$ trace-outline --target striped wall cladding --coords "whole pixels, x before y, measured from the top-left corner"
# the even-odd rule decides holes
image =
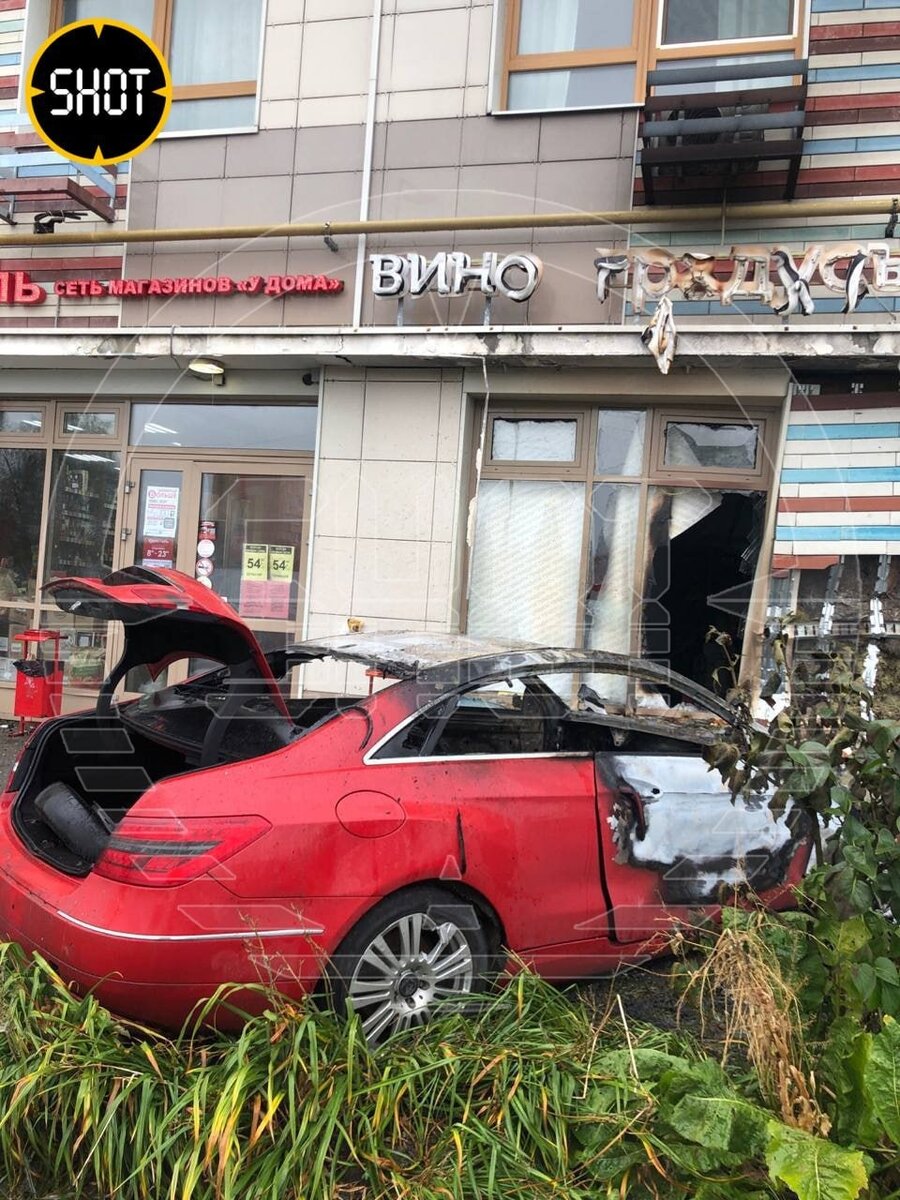
[[[855,405],[853,397],[794,397],[788,427],[779,489],[774,568],[822,565],[823,555],[831,559],[841,554],[900,555],[900,393],[862,396]]]
[[[799,198],[893,194],[900,183],[900,5],[873,0],[811,0],[809,56],[810,67],[804,156],[796,194]]]
[[[0,177],[16,181],[14,218],[18,227],[28,229],[35,213],[49,208],[84,207],[61,189],[45,190],[70,181],[115,214],[117,222],[124,221],[130,165],[125,162],[112,169],[74,165],[55,153],[36,135],[26,115],[19,108],[21,74],[28,64],[23,62],[26,0],[0,0]],[[0,256],[0,270],[24,270],[48,291],[47,303],[34,307],[3,305],[0,311],[0,331],[15,328],[97,328],[118,326],[121,307],[120,301],[108,297],[74,300],[58,297],[53,290],[55,281],[73,277],[101,281],[122,278],[122,253],[118,246],[111,247],[58,249],[50,255],[18,248]],[[78,226],[85,231],[111,228],[106,221],[92,211]],[[33,181],[35,191],[29,190],[28,181]]]
[[[872,195],[894,195],[900,188],[900,2],[896,0],[810,0],[809,71],[803,156],[794,198],[815,199]],[[732,186],[743,200],[781,199],[788,174],[783,163],[763,163],[734,179]],[[643,185],[639,169],[635,172],[634,201],[643,203]]]

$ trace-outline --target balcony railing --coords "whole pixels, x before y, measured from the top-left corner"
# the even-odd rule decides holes
[[[116,167],[97,166],[70,162],[49,149],[13,148],[0,151],[0,219],[14,225],[18,215],[32,214],[47,209],[62,210],[71,209],[86,210],[108,222],[114,222],[117,179]]]
[[[648,72],[648,93],[643,114],[640,162],[645,204],[715,203],[722,200],[793,199],[803,151],[808,65],[807,60],[783,59],[693,67],[667,67]]]

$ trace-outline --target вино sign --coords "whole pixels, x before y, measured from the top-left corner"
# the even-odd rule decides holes
[[[474,263],[469,255],[461,252],[439,252],[430,260],[420,254],[370,254],[373,293],[380,298],[401,298],[407,295],[419,296],[432,289],[442,296],[459,296],[473,287],[488,297],[499,293],[516,302],[524,302],[532,296],[542,278],[543,264],[538,257],[525,253],[511,253],[501,258],[496,252],[486,251],[478,263]]]

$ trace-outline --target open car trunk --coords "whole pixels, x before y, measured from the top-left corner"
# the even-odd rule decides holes
[[[45,722],[27,748],[12,784],[17,794],[11,814],[15,830],[31,852],[65,873],[84,876],[99,858],[118,822],[151,787],[170,776],[262,755],[285,746],[302,730],[304,722],[290,713],[267,660],[249,629],[228,605],[197,582],[175,572],[136,567],[99,579],[56,580],[46,588],[63,610],[102,619],[120,619],[125,627],[125,652],[100,689],[96,711]],[[114,690],[130,669],[145,665],[155,679],[168,663],[188,657],[216,660],[223,666],[202,676],[118,706],[113,703]]]

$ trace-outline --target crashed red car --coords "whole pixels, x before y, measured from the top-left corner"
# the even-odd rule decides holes
[[[340,637],[302,644],[265,656],[236,612],[202,585],[176,572],[135,567],[105,578],[57,580],[47,588],[64,611],[125,623],[125,654],[100,691],[96,711],[45,721],[28,744],[0,802],[0,934],[44,955],[77,990],[92,989],[114,1012],[174,1028],[223,983],[271,982],[292,995],[331,984],[336,1002],[353,1004],[371,1041],[425,1020],[439,1002],[483,989],[505,969],[510,951],[550,978],[564,979],[604,973],[661,949],[674,922],[691,920],[749,883],[770,905],[785,906],[810,854],[810,834],[797,810],[773,815],[765,801],[734,801],[701,752],[735,718],[723,700],[656,664],[588,650],[491,645],[460,637],[413,634]],[[280,680],[328,659],[373,670],[386,680],[371,695],[290,695]],[[220,667],[135,700],[117,701],[114,692],[129,670],[143,664],[154,673],[184,657],[218,662]]]

